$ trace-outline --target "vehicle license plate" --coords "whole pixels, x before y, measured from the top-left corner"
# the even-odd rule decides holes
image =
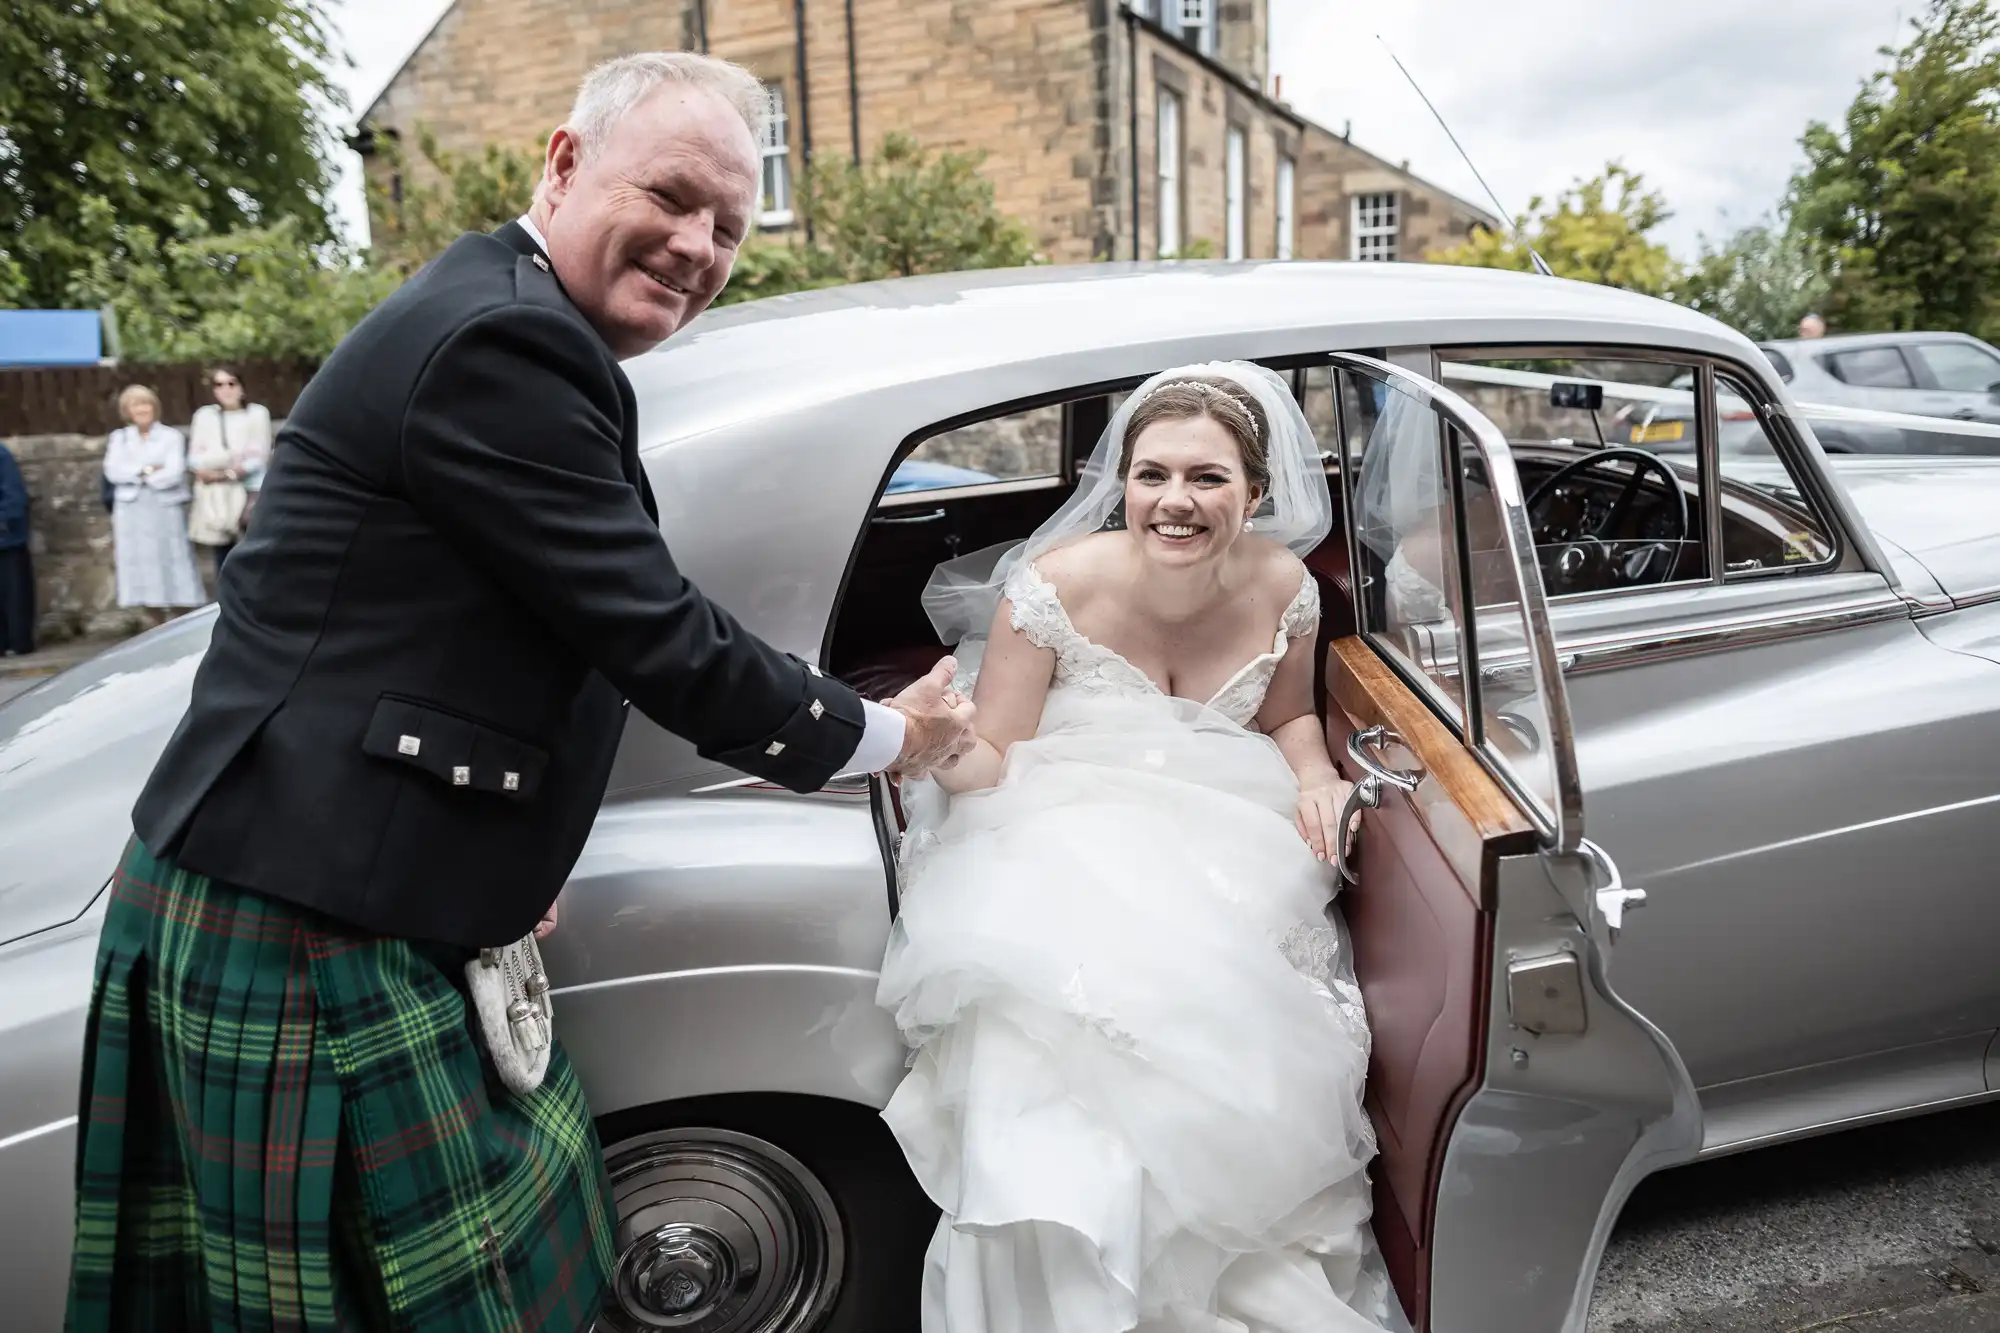
[[[1684,437],[1685,422],[1677,420],[1647,424],[1633,425],[1631,432],[1631,444],[1638,445],[1652,443],[1680,441]]]

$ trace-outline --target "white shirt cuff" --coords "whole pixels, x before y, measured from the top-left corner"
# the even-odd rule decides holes
[[[902,713],[872,701],[863,700],[865,723],[864,734],[845,770],[854,773],[876,773],[888,768],[900,756],[905,738],[906,720]]]

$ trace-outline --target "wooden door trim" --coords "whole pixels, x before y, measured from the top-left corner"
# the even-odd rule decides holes
[[[1500,857],[1534,852],[1539,845],[1539,834],[1515,801],[1466,746],[1358,635],[1334,639],[1329,647],[1326,668],[1327,687],[1339,709],[1362,727],[1381,725],[1397,735],[1424,768],[1427,783],[1434,782],[1442,799],[1461,816],[1481,847],[1480,863],[1466,888],[1483,901]]]

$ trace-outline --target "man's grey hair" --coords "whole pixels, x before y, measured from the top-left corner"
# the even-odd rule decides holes
[[[585,161],[594,157],[619,121],[659,88],[671,85],[707,91],[719,96],[739,113],[755,141],[762,142],[770,104],[765,86],[749,71],[728,61],[687,51],[635,53],[608,61],[593,68],[581,84],[568,121]]]

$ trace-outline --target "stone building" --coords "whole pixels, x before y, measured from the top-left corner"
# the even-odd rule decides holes
[[[1303,118],[1269,91],[1269,0],[567,0],[455,0],[363,118],[358,143],[366,154],[375,135],[428,128],[448,150],[476,150],[489,143],[532,145],[564,117],[578,79],[593,63],[632,50],[700,49],[746,65],[768,84],[775,113],[764,147],[763,225],[774,232],[798,225],[792,206],[801,172],[816,158],[870,153],[888,130],[906,131],[927,147],[981,150],[1001,209],[1027,224],[1053,263],[1207,253],[1219,258],[1411,259],[1496,223],[1491,215]]]

